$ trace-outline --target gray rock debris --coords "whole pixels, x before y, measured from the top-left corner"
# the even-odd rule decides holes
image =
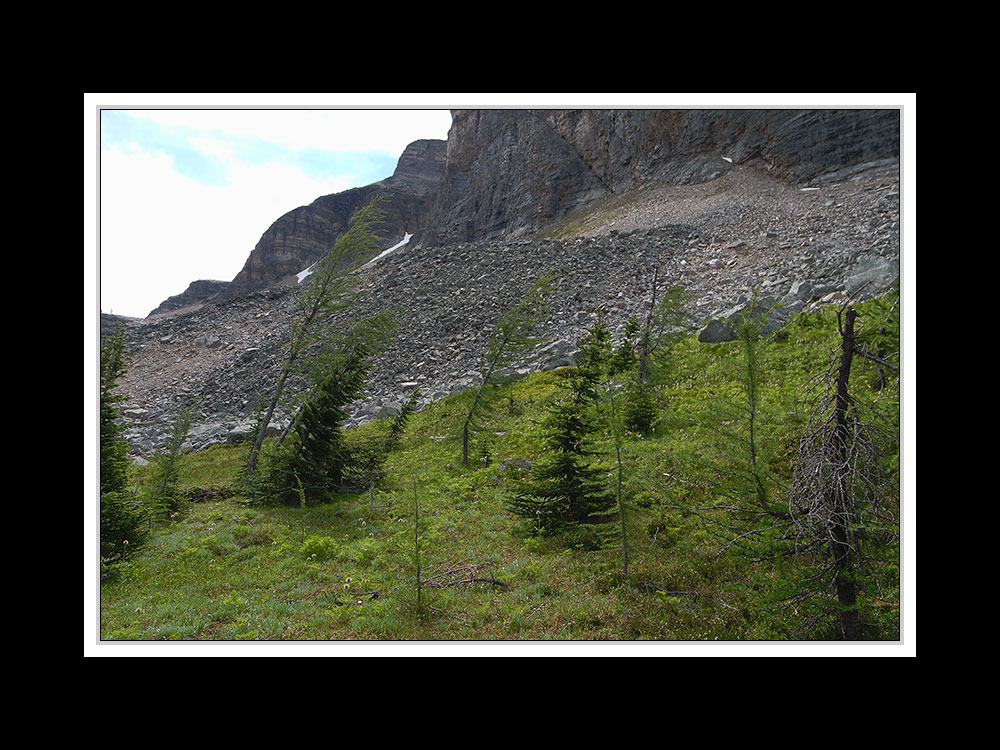
[[[864,286],[866,294],[888,285],[898,274],[900,255],[898,169],[868,171],[806,193],[757,169],[741,166],[708,183],[639,190],[613,214],[591,214],[570,239],[548,238],[454,244],[446,247],[403,246],[363,272],[361,294],[352,316],[363,316],[390,307],[400,310],[400,332],[376,363],[364,395],[351,407],[352,423],[367,421],[419,388],[423,404],[473,385],[479,360],[497,318],[547,269],[558,273],[543,333],[549,343],[515,373],[573,364],[576,345],[600,309],[614,336],[631,317],[642,319],[648,310],[652,269],[657,267],[660,289],[681,284],[691,294],[690,312],[702,322],[711,321],[700,334],[705,341],[723,336],[725,323],[756,291],[789,312]],[[126,433],[135,453],[146,456],[164,446],[179,409],[200,397],[192,446],[242,440],[260,404],[274,391],[296,310],[292,287],[270,289],[176,313],[123,321],[130,362],[119,391],[128,398],[125,408],[143,410],[126,419]],[[294,408],[290,402],[279,406],[277,423],[287,423]],[[289,381],[288,396],[301,392],[302,380]]]

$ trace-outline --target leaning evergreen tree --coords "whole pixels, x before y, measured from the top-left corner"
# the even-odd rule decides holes
[[[258,457],[263,440],[285,388],[289,376],[300,367],[300,360],[327,335],[325,326],[332,314],[350,305],[356,288],[356,279],[350,272],[353,266],[379,248],[384,239],[375,231],[386,215],[380,205],[386,196],[377,196],[354,212],[345,231],[339,236],[331,250],[313,266],[303,292],[297,298],[300,314],[293,326],[286,357],[276,387],[258,424],[258,431],[246,464],[247,473],[250,477],[257,469]]]
[[[492,334],[486,351],[480,359],[480,382],[472,397],[472,402],[462,426],[463,451],[462,456],[463,464],[468,464],[470,433],[481,430],[499,388],[509,376],[506,370],[543,340],[536,335],[547,311],[546,298],[553,286],[553,274],[548,271],[530,286],[519,302],[500,316]]]
[[[118,405],[125,398],[114,392],[118,379],[126,372],[124,336],[119,326],[113,334],[102,339],[100,355],[99,425],[100,471],[100,556],[102,572],[140,548],[146,540],[145,518],[141,504],[129,486],[130,470],[128,442],[122,438],[122,428],[118,423],[120,416]]]
[[[547,452],[535,466],[526,482],[508,502],[510,511],[523,518],[533,530],[545,536],[555,535],[581,525],[607,522],[614,519],[608,513],[614,508],[616,497],[606,486],[606,470],[592,464],[590,457],[596,453],[593,442],[597,427],[594,410],[599,394],[601,372],[606,363],[607,331],[599,321],[582,344],[577,367],[569,374],[566,394],[550,407],[544,425],[544,439]]]
[[[343,488],[343,482],[351,464],[352,456],[343,434],[341,424],[348,416],[345,408],[361,394],[372,365],[372,358],[381,350],[395,326],[394,312],[386,311],[359,322],[339,339],[327,342],[324,351],[312,358],[309,377],[312,384],[298,412],[287,437],[269,459],[264,483],[255,483],[255,494],[271,497],[285,504],[321,501]]]

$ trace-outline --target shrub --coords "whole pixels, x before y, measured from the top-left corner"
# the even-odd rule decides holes
[[[624,422],[627,430],[647,436],[652,434],[657,417],[657,408],[655,400],[649,387],[638,381],[630,381],[627,387],[624,414]]]
[[[310,561],[319,561],[329,559],[337,554],[339,547],[338,543],[333,539],[329,537],[316,535],[309,535],[302,544],[299,549],[300,554],[306,559]]]
[[[248,524],[239,524],[233,527],[233,540],[237,547],[242,548],[269,544],[273,541],[271,536],[266,530],[253,527]]]

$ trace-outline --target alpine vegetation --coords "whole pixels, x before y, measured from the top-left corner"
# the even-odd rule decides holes
[[[480,382],[475,388],[470,407],[462,426],[462,463],[468,465],[470,434],[481,429],[489,414],[494,401],[500,389],[513,378],[509,369],[544,340],[537,333],[546,315],[546,298],[552,291],[554,274],[547,272],[537,279],[527,290],[520,301],[501,315],[495,326],[479,365]]]

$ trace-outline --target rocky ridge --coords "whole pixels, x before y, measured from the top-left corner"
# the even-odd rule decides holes
[[[394,343],[377,362],[367,391],[352,408],[353,424],[391,411],[417,387],[424,403],[458,391],[475,382],[476,364],[496,319],[542,271],[552,269],[559,275],[545,332],[552,342],[525,369],[545,369],[569,363],[577,340],[601,309],[613,331],[648,306],[652,268],[657,267],[661,284],[681,284],[692,294],[691,311],[702,324],[731,315],[756,287],[789,310],[829,302],[846,293],[873,294],[890,286],[900,273],[899,168],[895,159],[879,159],[797,184],[780,179],[761,166],[735,165],[714,179],[696,184],[648,185],[602,199],[564,217],[539,237],[404,246],[360,270],[364,292],[354,314],[361,315],[390,306],[404,309],[403,324]],[[128,438],[136,454],[147,456],[163,445],[179,408],[200,398],[189,440],[191,448],[246,439],[257,407],[276,382],[295,309],[294,287],[284,286],[205,303],[199,308],[141,320],[125,319],[124,332],[130,351],[129,368],[121,383]],[[278,428],[289,418],[287,409],[279,413]],[[702,338],[712,340],[709,325]]]
[[[187,289],[180,294],[169,297],[148,314],[152,316],[175,312],[187,308],[198,306],[207,301],[228,290],[230,286],[230,282],[218,280],[197,280],[190,283]]]
[[[619,196],[645,184],[689,185],[715,180],[739,165],[752,166],[788,182],[803,183],[843,167],[899,158],[899,111],[890,109],[803,110],[715,109],[673,110],[639,109],[580,109],[572,110],[453,110],[440,195],[428,221],[426,237],[430,245],[529,236],[597,199]]]
[[[419,140],[408,145],[399,159],[392,176],[374,183],[318,198],[308,205],[295,208],[275,220],[262,235],[248,256],[243,268],[231,281],[200,280],[192,282],[183,293],[170,297],[148,314],[154,316],[195,308],[208,302],[233,298],[278,285],[294,285],[299,274],[325,255],[347,226],[353,212],[376,196],[382,196],[385,216],[382,232],[397,241],[423,225],[435,202],[444,171],[445,141]]]

